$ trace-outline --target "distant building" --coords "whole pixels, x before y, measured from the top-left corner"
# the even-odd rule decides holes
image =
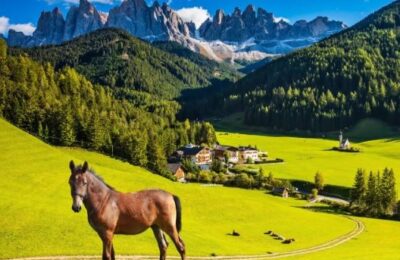
[[[254,161],[254,162],[259,161],[259,151],[255,148],[249,147],[251,146],[246,147],[240,146],[239,149],[239,160],[242,162],[246,162],[249,158]]]
[[[214,153],[214,158],[219,159],[217,160],[224,161],[225,163],[226,155],[228,158],[228,163],[233,163],[235,164],[239,162],[239,149],[235,147],[229,146],[216,145],[213,151]]]
[[[175,176],[178,182],[185,182],[185,173],[180,163],[169,163],[168,166],[169,171]]]
[[[203,170],[208,170],[210,167],[211,162],[212,164],[212,154],[210,149],[211,148],[198,146],[190,144],[180,148],[174,153],[174,157],[178,158],[179,160],[186,159],[190,160],[195,164],[201,168]]]
[[[279,188],[277,187],[275,188],[273,188],[272,193],[274,195],[279,196],[283,198],[288,198],[289,196],[289,190],[286,188],[279,187]]]
[[[344,139],[343,137],[343,133],[344,132],[340,131],[339,140],[339,149],[346,150],[350,149],[351,147],[351,146],[350,142],[348,138]]]

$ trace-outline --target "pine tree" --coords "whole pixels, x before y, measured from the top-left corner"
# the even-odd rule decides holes
[[[383,214],[391,215],[393,214],[395,210],[397,197],[396,195],[395,180],[394,173],[392,169],[390,171],[387,167],[383,172],[382,180],[381,181],[380,188],[382,211]]]
[[[365,206],[365,202],[367,189],[366,180],[366,175],[364,170],[360,169],[358,169],[355,177],[355,181],[353,187],[351,191],[351,204],[354,204],[362,208]]]
[[[166,160],[165,155],[162,148],[160,144],[159,138],[153,132],[149,132],[149,141],[147,145],[147,156],[148,160],[147,164],[148,168],[158,173],[162,173],[165,171],[166,167]]]
[[[146,151],[148,139],[147,141],[147,135],[140,134],[139,132],[132,132],[134,133],[128,135],[130,136],[125,141],[129,148],[128,147],[130,161],[134,164],[140,166],[147,166],[148,161]]]
[[[374,172],[370,172],[368,180],[366,196],[365,199],[368,213],[371,215],[375,216],[377,213],[376,207],[377,191],[376,193],[377,187],[377,183],[376,178],[373,173]]]
[[[324,186],[324,178],[322,174],[318,171],[315,175],[314,180],[315,186],[319,191],[323,190]]]
[[[61,113],[61,121],[59,125],[60,136],[60,144],[65,146],[69,146],[73,144],[75,141],[75,136],[74,121],[70,111],[67,107]]]
[[[7,56],[7,45],[5,41],[5,40],[0,38],[0,59],[5,59]]]

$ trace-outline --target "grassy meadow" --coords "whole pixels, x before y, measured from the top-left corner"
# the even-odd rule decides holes
[[[140,168],[128,164],[99,154],[77,149],[52,147],[16,128],[3,120],[0,120],[0,145],[2,149],[0,160],[2,167],[0,189],[0,211],[3,215],[0,219],[0,258],[51,255],[99,255],[101,251],[101,242],[87,222],[85,210],[79,214],[72,213],[68,179],[69,175],[68,162],[73,158],[77,163],[87,159],[90,165],[111,185],[121,191],[133,191],[146,188],[162,188],[180,196],[183,204],[183,230],[182,235],[187,245],[188,255],[209,255],[213,253],[219,255],[260,254],[268,252],[279,252],[308,247],[328,241],[348,232],[355,227],[353,222],[338,215],[314,212],[302,208],[306,202],[292,199],[284,199],[267,195],[263,192],[221,187],[208,187],[195,184],[184,184],[174,183]],[[115,249],[118,254],[143,254],[156,255],[158,251],[152,232],[148,231],[139,236],[115,237]],[[263,234],[267,230],[272,230],[286,237],[296,238],[295,244],[285,245]],[[226,235],[234,229],[241,233],[240,238]],[[171,246],[168,253],[176,255],[175,249]]]
[[[358,168],[362,168],[368,171],[381,171],[386,167],[394,169],[396,175],[398,195],[400,192],[400,136],[373,140],[367,140],[370,129],[373,136],[377,136],[378,128],[384,128],[373,121],[364,121],[353,129],[349,130],[348,134],[355,138],[358,136],[367,141],[354,141],[350,139],[352,146],[359,148],[361,153],[348,153],[329,150],[334,146],[338,146],[338,141],[333,139],[324,138],[300,137],[292,137],[276,135],[265,135],[261,134],[255,129],[247,131],[236,132],[227,128],[218,132],[218,141],[223,144],[236,146],[243,145],[256,145],[260,150],[267,151],[271,158],[282,158],[286,162],[279,164],[272,164],[254,165],[255,168],[262,167],[267,175],[271,171],[275,177],[296,180],[303,180],[313,182],[315,173],[318,171],[322,172],[326,184],[351,187],[354,181],[354,177]],[[385,128],[383,134],[389,135],[389,130]]]
[[[0,188],[0,210],[2,214],[0,221],[0,258],[55,255],[99,255],[101,251],[101,242],[87,222],[85,210],[78,214],[72,212],[68,179],[69,175],[68,162],[73,158],[77,163],[85,160],[111,185],[121,191],[132,191],[148,188],[162,188],[180,196],[183,204],[183,228],[182,235],[187,245],[188,254],[206,256],[212,254],[223,255],[264,254],[268,252],[282,252],[309,247],[326,242],[351,231],[356,226],[353,222],[340,215],[319,212],[303,208],[308,202],[292,199],[284,199],[268,195],[261,191],[254,191],[232,188],[203,186],[196,184],[184,184],[174,183],[140,168],[100,154],[79,149],[54,147],[48,145],[18,129],[3,120],[0,120],[0,143],[2,150],[0,161],[2,166]],[[326,173],[326,182],[346,185],[350,185],[353,175],[347,155],[358,163],[362,162],[374,164],[368,160],[379,158],[384,161],[377,168],[389,163],[399,161],[394,148],[400,145],[395,141],[389,142],[382,140],[358,144],[366,152],[357,155],[326,152],[323,148],[332,146],[335,142],[323,140],[282,137],[274,137],[218,133],[220,142],[234,144],[254,144],[270,152],[272,156],[283,157],[288,161],[281,165],[269,166],[277,177],[312,179],[314,171],[318,169]],[[324,251],[295,258],[306,259],[355,259],[392,259],[400,254],[396,237],[400,228],[400,222],[360,218],[366,226],[366,230],[360,236],[337,247]],[[117,254],[135,254],[156,255],[158,250],[151,231],[135,236],[116,236],[114,241]],[[296,242],[290,245],[284,245],[263,233],[268,230],[272,230],[288,238],[295,238]],[[226,235],[234,229],[241,233],[240,238]],[[170,255],[177,255],[172,245],[168,250]],[[348,165],[329,161],[336,157],[336,162],[346,160]],[[345,169],[345,172],[336,172],[335,169]]]

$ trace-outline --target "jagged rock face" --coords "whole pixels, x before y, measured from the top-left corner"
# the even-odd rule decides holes
[[[121,28],[140,38],[163,40],[172,40],[179,36],[189,36],[191,31],[188,25],[165,3],[161,7],[157,1],[149,8],[144,0],[126,0],[118,7],[114,8],[110,11],[106,27]]]
[[[103,20],[100,14],[93,5],[86,0],[80,0],[79,7],[74,6],[70,8],[69,12],[68,12],[66,20],[64,33],[63,38],[64,41],[69,40],[101,28],[104,26]]]
[[[38,22],[37,28],[33,34],[34,41],[33,45],[38,45],[57,44],[61,42],[63,38],[65,23],[64,17],[58,8],[56,8],[50,12],[42,12]]]
[[[284,21],[275,21],[273,14],[268,12],[262,8],[258,8],[257,13],[252,5],[249,5],[242,14],[239,8],[236,8],[232,15],[225,15],[221,9],[217,11],[212,22],[208,20],[203,23],[200,28],[200,36],[207,40],[219,40],[227,42],[243,42],[253,37],[257,40],[284,40],[293,37],[322,37],[346,28],[342,22],[332,21],[325,17],[319,17],[307,23],[303,20],[291,25]]]
[[[9,46],[26,46],[31,37],[27,36],[26,36],[21,32],[16,32],[15,30],[11,29],[10,29],[8,33],[8,35],[7,42]]]

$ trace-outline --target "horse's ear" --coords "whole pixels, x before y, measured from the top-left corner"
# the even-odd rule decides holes
[[[87,171],[88,169],[88,165],[87,161],[85,161],[82,167],[82,171],[83,173]]]
[[[73,172],[75,168],[75,165],[72,159],[69,164],[69,167],[72,172]]]

